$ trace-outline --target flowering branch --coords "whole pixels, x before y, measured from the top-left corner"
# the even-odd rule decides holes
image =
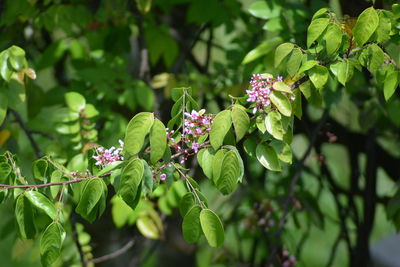
[[[66,185],[83,181],[87,179],[100,178],[109,177],[111,174],[111,172],[98,176],[88,176],[74,179],[62,182],[53,182],[42,184],[30,184],[18,185],[14,185],[0,184],[0,188],[12,189],[17,188],[39,188],[55,186],[62,185]]]

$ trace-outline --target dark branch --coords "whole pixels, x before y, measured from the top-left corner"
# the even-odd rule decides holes
[[[135,241],[133,238],[130,241],[121,248],[111,253],[88,261],[88,263],[98,263],[107,261],[117,257],[128,251],[134,245]]]

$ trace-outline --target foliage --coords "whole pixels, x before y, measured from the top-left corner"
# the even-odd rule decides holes
[[[0,24],[5,33],[0,42],[5,49],[0,53],[0,150],[0,201],[5,208],[13,210],[9,220],[14,232],[21,239],[39,240],[40,261],[43,266],[92,265],[104,259],[95,257],[88,232],[95,238],[106,234],[93,229],[99,222],[112,220],[121,233],[127,230],[131,238],[121,253],[134,246],[134,240],[155,239],[155,244],[172,242],[170,224],[176,222],[176,209],[180,214],[179,223],[184,242],[196,244],[197,265],[206,266],[214,263],[288,266],[321,263],[302,252],[304,242],[314,242],[309,231],[327,231],[329,226],[340,231],[330,254],[323,261],[327,265],[345,263],[355,266],[365,266],[371,259],[368,249],[378,205],[384,202],[389,220],[399,229],[399,193],[381,196],[376,190],[379,170],[384,170],[395,180],[390,162],[400,156],[391,146],[398,147],[398,117],[400,104],[396,90],[400,82],[399,56],[400,6],[394,3],[390,9],[368,7],[355,18],[341,17],[340,11],[312,6],[315,13],[304,12],[290,1],[255,1],[245,11],[239,1],[123,1],[46,1],[8,0]],[[218,45],[213,43],[213,35],[221,28],[236,37],[229,41],[235,48],[226,51],[224,60],[210,59]],[[361,137],[364,146],[347,144],[351,157],[344,146],[334,143],[338,137],[326,129],[328,120],[348,138]],[[190,33],[198,30],[194,37],[197,42],[209,31],[205,49],[193,46]],[[347,259],[334,259],[341,240],[347,245]],[[181,22],[168,20],[184,6],[186,16]],[[199,63],[193,51],[206,54],[204,64]],[[289,238],[293,229],[299,235],[307,224],[304,237]],[[152,248],[146,244],[140,254],[152,253]],[[309,140],[300,142],[304,132],[309,132]],[[238,22],[244,23],[245,31],[236,29]],[[324,131],[329,141],[324,143],[320,135]],[[349,224],[355,225],[355,233],[349,231]],[[350,162],[352,168],[339,166]],[[114,147],[119,138],[120,148]],[[308,125],[301,130],[301,123]],[[208,253],[209,246],[215,249]]]

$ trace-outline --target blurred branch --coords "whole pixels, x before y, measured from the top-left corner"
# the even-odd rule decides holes
[[[33,136],[33,132],[28,128],[26,124],[23,120],[21,116],[18,112],[14,110],[9,108],[8,111],[10,113],[13,115],[17,123],[18,123],[25,133],[29,140],[36,156],[38,158],[42,157],[43,155],[38,145],[34,139]]]
[[[72,237],[79,253],[80,259],[82,266],[82,267],[86,267],[87,265],[86,261],[85,260],[85,256],[80,243],[79,240],[76,225],[77,215],[74,211],[71,213],[71,217],[72,231]]]
[[[133,237],[132,239],[127,242],[123,247],[109,254],[104,255],[100,257],[89,260],[87,263],[98,263],[107,261],[117,257],[123,254],[129,250],[135,243],[135,241]]]
[[[282,208],[283,212],[283,215],[279,223],[278,229],[275,233],[275,237],[276,237],[274,245],[271,250],[266,266],[270,266],[277,251],[279,246],[279,241],[284,226],[288,216],[290,212],[289,207],[290,209],[290,204],[293,200],[296,186],[301,176],[302,171],[306,160],[310,154],[315,143],[318,135],[322,127],[328,119],[329,115],[329,111],[326,109],[323,114],[319,122],[314,129],[310,138],[310,142],[308,147],[300,161],[297,164],[296,171],[293,177],[289,187],[288,195],[284,203]]]

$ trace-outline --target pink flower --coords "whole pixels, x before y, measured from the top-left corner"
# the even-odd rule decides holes
[[[161,181],[165,181],[166,179],[166,174],[162,173],[164,174],[160,174],[160,179]]]

